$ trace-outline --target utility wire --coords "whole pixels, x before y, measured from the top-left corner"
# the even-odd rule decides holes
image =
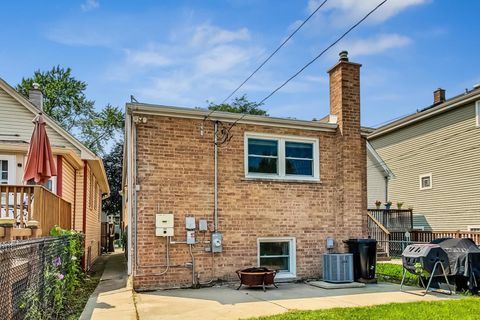
[[[273,53],[265,60],[261,63],[259,67],[252,72],[231,94],[226,98],[224,99],[222,103],[224,103],[234,95],[245,83],[263,67],[281,48],[300,30],[317,12],[321,8],[323,7],[328,0],[324,0],[299,26],[294,30],[294,32],[289,35]]]
[[[259,105],[263,104],[265,101],[282,88],[289,82],[299,75],[302,72],[319,58],[326,52],[340,41],[347,35],[352,31],[378,9],[388,1],[384,0],[369,12],[361,19],[352,26],[336,40],[327,47],[319,54],[315,58],[310,61],[292,76],[284,82],[267,96],[259,102]],[[244,118],[247,114],[245,113],[240,117],[231,125],[229,129],[231,129],[236,123]]]
[[[463,130],[459,132],[454,133],[443,138],[439,140],[428,143],[416,149],[411,152],[404,153],[388,158],[382,160],[385,165],[390,165],[395,162],[402,161],[411,158],[420,154],[420,152],[427,151],[434,149],[436,146],[438,144],[459,136],[464,133],[468,133],[476,130],[478,128],[475,127],[471,128],[466,129],[468,130]],[[444,143],[440,146],[445,146],[451,143],[457,143],[466,139],[470,138],[471,135],[467,135],[456,140]],[[373,167],[377,168],[381,166],[380,164],[372,164],[366,167],[368,168]]]
[[[248,81],[275,55],[301,28],[323,7],[328,0],[324,0],[298,27],[281,43],[279,47],[278,47],[252,72],[239,86],[222,101],[222,104],[228,100]],[[205,121],[212,113],[216,110],[213,110],[205,117]]]
[[[313,59],[304,66],[297,72],[278,87],[262,100],[259,104],[263,104],[265,101],[282,88],[289,82],[299,75],[302,72],[319,58],[326,52],[340,41],[353,30],[384,4],[388,0],[384,0],[379,4],[356,23],[352,26],[343,34],[335,41],[332,43]]]

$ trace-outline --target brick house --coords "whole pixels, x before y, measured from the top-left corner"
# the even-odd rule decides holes
[[[277,278],[294,279],[317,277],[321,276],[321,254],[326,252],[326,238],[334,238],[336,251],[344,251],[342,240],[354,237],[365,237],[367,200],[366,185],[366,132],[360,126],[360,64],[349,62],[346,52],[342,52],[338,63],[330,70],[330,115],[318,121],[308,121],[252,115],[245,116],[228,130],[241,115],[216,111],[210,115],[208,110],[133,103],[126,104],[126,124],[124,180],[124,215],[128,216],[129,252],[129,271],[133,276],[134,288],[138,290],[196,285],[219,279],[232,280],[236,279],[235,270],[256,265],[267,266],[280,270]]]

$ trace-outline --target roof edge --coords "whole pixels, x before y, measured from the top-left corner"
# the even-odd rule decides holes
[[[126,111],[131,114],[136,113],[175,117],[195,119],[204,119],[208,116],[209,119],[227,122],[236,122],[243,114],[219,111],[210,112],[212,110],[169,106],[138,103],[126,103]],[[338,125],[329,123],[321,123],[317,121],[313,121],[263,116],[257,115],[253,115],[247,114],[237,123],[264,125],[283,127],[321,131],[333,132],[337,130]]]
[[[423,120],[448,111],[454,108],[480,99],[480,90],[474,90],[470,92],[453,98],[443,103],[423,111],[412,114],[397,120],[378,128],[370,134],[368,135],[368,139],[376,138],[390,132],[397,130],[406,126]]]

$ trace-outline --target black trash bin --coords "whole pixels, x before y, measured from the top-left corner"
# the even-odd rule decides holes
[[[374,239],[350,239],[344,242],[348,245],[349,252],[353,254],[354,266],[354,277],[355,281],[367,283],[376,283],[375,273],[376,261],[376,255],[377,241]]]

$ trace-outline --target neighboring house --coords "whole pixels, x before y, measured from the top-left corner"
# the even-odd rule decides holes
[[[366,133],[360,128],[360,64],[349,62],[345,51],[340,60],[330,71],[330,115],[320,121],[310,121],[220,112],[211,113],[207,110],[172,107],[129,102],[126,107],[124,186],[125,214],[128,214],[129,271],[133,274],[134,289],[145,289],[194,285],[218,279],[232,280],[236,278],[235,270],[253,266],[266,266],[279,270],[278,278],[293,279],[321,276],[321,254],[327,252],[326,238],[334,239],[334,251],[345,250],[342,240],[366,236]],[[215,132],[217,132],[218,149],[214,147]]]
[[[368,140],[380,158],[374,161],[369,159],[367,166],[369,207],[374,207],[375,200],[391,200],[394,204],[398,201],[404,202],[404,208],[413,207],[414,215],[414,228],[437,231],[455,230],[466,231],[480,231],[480,86],[473,89],[446,101],[444,89],[439,89],[434,92],[434,104],[413,114],[376,129],[368,136]],[[380,190],[388,190],[386,194]]]
[[[52,177],[44,187],[70,204],[71,210],[71,225],[73,229],[84,232],[86,236],[85,247],[88,261],[93,262],[100,252],[100,226],[102,197],[109,195],[109,187],[102,159],[98,157],[50,118],[45,116],[47,124],[46,128],[52,148],[58,172],[57,177]],[[23,178],[23,169],[26,163],[26,157],[34,125],[31,120],[40,112],[40,101],[44,100],[40,90],[32,90],[30,102],[4,81],[0,78],[0,185],[25,185]],[[5,206],[6,200],[5,194],[2,194],[2,206]],[[49,230],[43,230],[43,234],[48,233]],[[6,214],[4,209],[2,215]],[[40,201],[38,198],[33,201]],[[9,198],[13,198],[11,193]]]

